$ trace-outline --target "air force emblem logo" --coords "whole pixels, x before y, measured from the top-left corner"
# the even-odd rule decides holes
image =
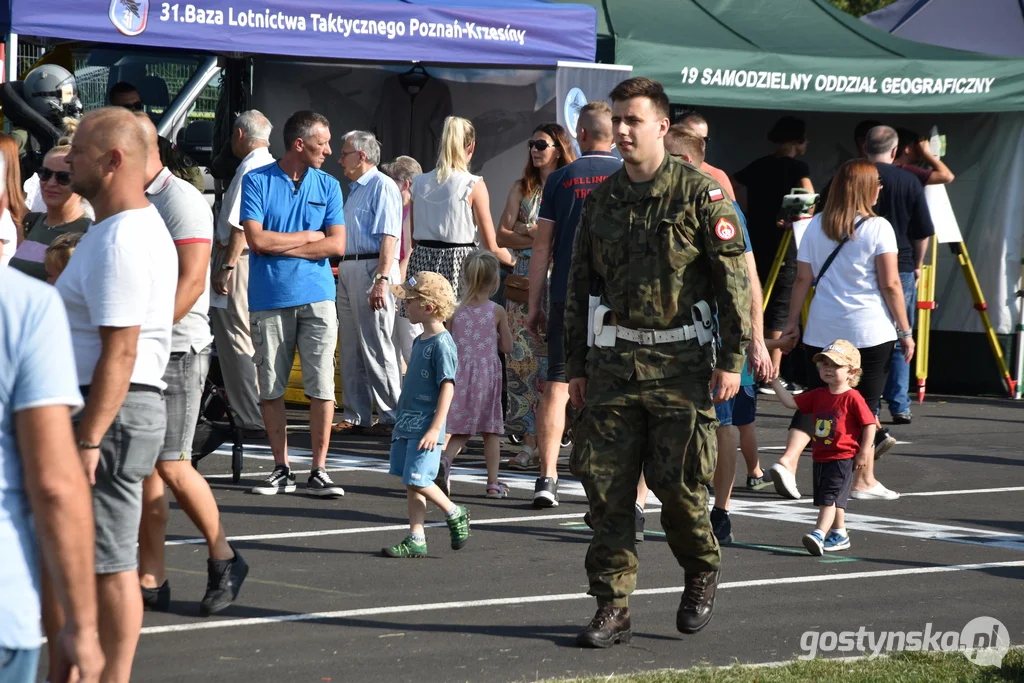
[[[146,29],[149,9],[149,0],[110,0],[108,16],[115,28],[125,36],[136,36],[140,34]]]
[[[567,131],[575,138],[577,134],[576,129],[581,110],[588,102],[587,97],[580,88],[572,88],[567,95],[564,104],[564,109],[563,113],[566,124]]]

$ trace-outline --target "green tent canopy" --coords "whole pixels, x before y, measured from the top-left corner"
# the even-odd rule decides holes
[[[976,113],[1024,110],[1024,59],[1004,58],[965,52],[904,40],[878,30],[832,7],[826,0],[589,0],[599,11],[598,59],[632,65],[634,74],[647,76],[663,82],[671,100],[695,106],[718,106],[754,109],[888,113]]]

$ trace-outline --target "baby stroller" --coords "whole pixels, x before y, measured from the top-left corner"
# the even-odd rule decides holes
[[[228,441],[232,442],[232,482],[239,483],[243,462],[243,432],[239,421],[228,401],[218,360],[214,351],[200,406],[200,412],[193,441],[192,464],[198,470],[198,462]]]

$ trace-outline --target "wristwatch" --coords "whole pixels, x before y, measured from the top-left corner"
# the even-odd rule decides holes
[[[375,284],[379,281],[389,282],[389,278],[387,275],[383,275],[378,273],[376,273],[374,277],[374,282]]]
[[[905,339],[909,338],[913,336],[913,330],[911,329],[902,331],[898,331],[898,339]]]
[[[227,271],[231,271],[235,269],[235,266],[231,266],[226,264],[222,264],[220,267],[220,270]]]

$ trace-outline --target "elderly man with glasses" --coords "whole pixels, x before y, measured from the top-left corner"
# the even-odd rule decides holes
[[[393,426],[401,385],[398,357],[392,338],[397,304],[388,287],[399,279],[398,246],[402,228],[402,195],[397,184],[378,169],[381,147],[372,133],[353,130],[344,136],[339,160],[345,175],[351,182],[349,195],[345,205],[345,218],[348,234],[345,253],[338,267],[337,296],[338,320],[351,339],[341,345],[343,414],[334,431],[388,436]],[[379,423],[372,425],[374,403],[377,407]]]

